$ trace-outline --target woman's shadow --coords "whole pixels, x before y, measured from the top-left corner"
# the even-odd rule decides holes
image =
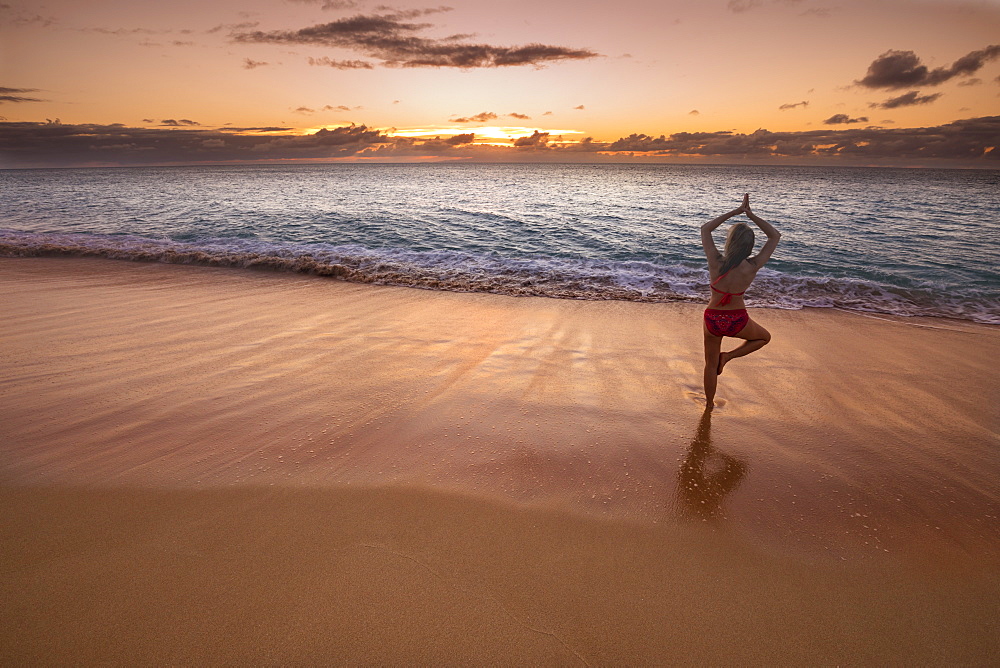
[[[705,411],[700,419],[695,436],[680,467],[677,490],[679,507],[682,513],[705,520],[716,518],[722,516],[721,507],[724,498],[737,488],[749,469],[744,461],[720,451],[712,447],[711,434],[712,411]]]

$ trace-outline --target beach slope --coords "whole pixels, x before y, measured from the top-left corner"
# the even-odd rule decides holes
[[[702,413],[700,307],[692,304],[650,304],[521,298],[351,284],[307,276],[85,259],[0,259],[5,314],[0,327],[0,592],[0,655],[6,663],[276,663],[523,662],[553,664],[722,663],[994,663],[1000,660],[1000,549],[995,360],[1000,353],[1000,329],[957,321],[885,318],[827,310],[752,312],[774,335],[764,350],[726,366],[714,414]]]

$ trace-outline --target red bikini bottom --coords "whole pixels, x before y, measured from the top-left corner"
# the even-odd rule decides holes
[[[734,336],[740,332],[746,325],[749,321],[749,316],[746,309],[735,309],[727,310],[707,308],[704,312],[705,325],[710,333],[716,336]]]

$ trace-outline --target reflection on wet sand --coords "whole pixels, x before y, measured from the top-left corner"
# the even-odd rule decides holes
[[[679,470],[677,495],[679,508],[683,514],[706,520],[723,516],[721,505],[726,496],[737,488],[748,471],[747,463],[713,447],[711,437],[711,422],[712,412],[705,410],[698,424],[694,438],[691,443]]]

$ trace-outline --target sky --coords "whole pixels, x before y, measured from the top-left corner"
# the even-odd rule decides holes
[[[386,5],[364,0],[177,0],[167,3],[138,0],[0,0],[0,168],[72,166],[348,161],[663,162],[920,166],[1000,168],[1000,0],[578,0],[567,2],[456,0],[439,5],[411,0]]]

